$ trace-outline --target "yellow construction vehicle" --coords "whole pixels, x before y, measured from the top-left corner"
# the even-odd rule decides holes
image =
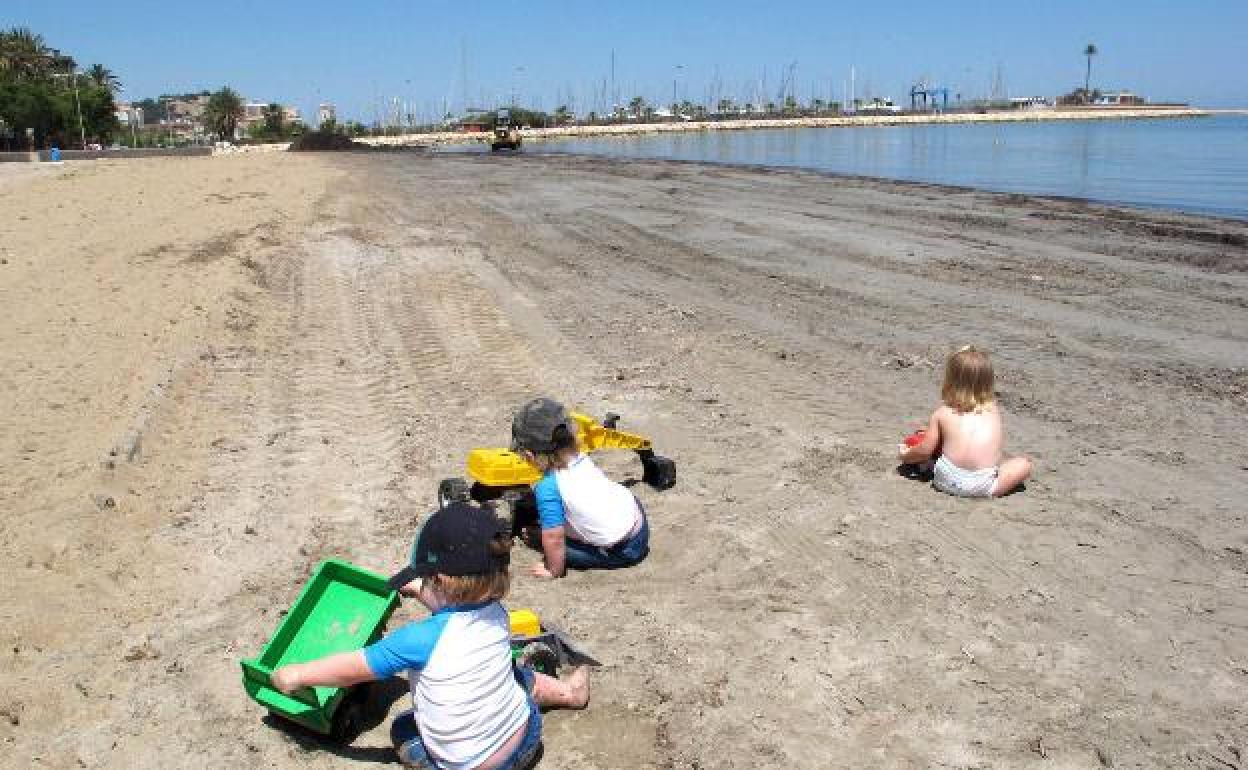
[[[441,481],[438,488],[438,504],[443,507],[451,502],[469,500],[484,503],[502,499],[511,504],[513,527],[530,518],[528,509],[534,505],[530,486],[542,478],[541,471],[512,450],[497,448],[470,449],[466,465],[471,482],[463,478],[449,478]],[[675,464],[672,459],[656,454],[649,438],[617,429],[619,415],[609,413],[601,423],[584,414],[570,413],[578,428],[578,443],[583,451],[592,452],[613,449],[634,450],[643,465],[642,481],[659,490],[665,490],[674,486],[676,478]]]
[[[497,112],[490,146],[492,151],[507,150],[519,150],[522,140],[519,131],[513,123],[509,108],[499,108]]]

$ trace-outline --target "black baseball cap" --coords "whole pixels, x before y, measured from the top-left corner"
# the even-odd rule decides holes
[[[513,451],[523,449],[538,452],[551,452],[558,448],[560,443],[556,441],[556,433],[560,427],[565,428],[567,436],[573,438],[577,435],[578,429],[576,422],[570,418],[561,404],[549,398],[535,398],[522,406],[513,418],[511,447]]]
[[[510,538],[510,527],[497,516],[492,508],[478,506],[468,502],[453,502],[429,516],[418,534],[411,556],[409,565],[389,580],[390,587],[396,590],[419,577],[426,577],[436,573],[451,576],[490,574],[504,570],[509,566],[509,551],[497,556],[491,553],[491,542],[498,537]]]

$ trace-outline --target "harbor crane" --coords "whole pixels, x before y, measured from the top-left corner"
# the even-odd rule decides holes
[[[945,87],[930,86],[925,80],[921,80],[910,89],[911,111],[919,111],[921,102],[923,111],[938,110],[942,112],[948,110],[948,99],[949,89]],[[937,96],[942,100],[938,108],[937,102]]]

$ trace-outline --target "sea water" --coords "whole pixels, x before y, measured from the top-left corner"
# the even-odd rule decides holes
[[[732,130],[563,139],[528,143],[525,152],[551,152],[804,168],[839,173],[964,186],[997,191],[1072,197],[1132,206],[1169,209],[1248,220],[1248,115],[1218,115],[1208,117],[908,125],[871,127]]]

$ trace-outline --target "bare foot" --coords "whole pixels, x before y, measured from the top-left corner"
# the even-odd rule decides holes
[[[562,708],[578,710],[586,707],[589,700],[589,674],[588,667],[582,666],[574,669],[562,680],[537,672],[532,695],[538,705],[545,708]]]
[[[568,689],[570,701],[567,708],[578,709],[583,709],[588,705],[590,693],[589,682],[589,668],[585,666],[578,666],[562,681]]]

